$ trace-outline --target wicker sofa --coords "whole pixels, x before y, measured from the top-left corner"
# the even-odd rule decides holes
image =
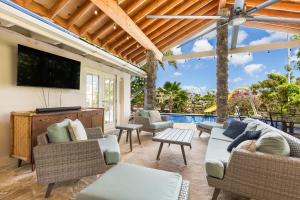
[[[86,129],[88,140],[62,143],[48,143],[47,133],[42,134],[37,137],[38,145],[33,149],[36,168],[37,180],[39,184],[49,184],[45,196],[45,198],[49,197],[55,183],[71,180],[76,180],[84,177],[103,173],[114,164],[117,164],[120,159],[120,151],[116,136],[114,135],[103,136],[100,128],[90,128]]]
[[[254,125],[254,129],[262,131],[262,135],[268,132],[275,131],[283,135],[290,147],[290,157],[287,157],[256,152],[252,152],[240,149],[234,149],[231,153],[227,152],[227,146],[231,143],[232,139],[222,134],[225,129],[217,128],[213,128],[208,145],[205,162],[205,166],[207,175],[207,179],[209,186],[216,188],[213,195],[213,200],[216,200],[221,189],[222,190],[229,191],[247,197],[255,199],[274,200],[300,200],[300,194],[300,140],[268,125],[260,121],[248,118],[243,120]]]
[[[154,137],[156,133],[166,129],[169,128],[173,128],[173,122],[168,120],[167,117],[163,116],[160,115],[159,111],[153,110],[138,110],[138,111],[134,113],[133,119],[133,123],[137,124],[141,124],[143,125],[142,130],[144,131],[153,133],[153,135]],[[156,118],[152,117],[155,116],[156,116]]]

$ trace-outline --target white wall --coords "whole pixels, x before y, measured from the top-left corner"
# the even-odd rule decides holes
[[[9,154],[11,142],[10,139],[10,124],[9,120],[11,111],[29,111],[39,107],[45,107],[41,88],[27,87],[16,86],[17,54],[17,41],[13,41],[6,38],[2,38],[0,34],[0,166],[6,165],[17,161],[14,159],[10,159]],[[18,43],[69,58],[81,61],[81,79],[80,90],[56,89],[50,89],[49,103],[51,107],[56,107],[60,106],[60,94],[62,90],[62,106],[85,106],[85,77],[86,73],[89,69],[98,70],[105,73],[116,75],[118,80],[123,79],[124,81],[124,88],[120,89],[125,91],[123,96],[124,102],[117,102],[117,114],[121,109],[123,114],[122,120],[120,117],[117,119],[118,123],[126,121],[130,114],[130,75],[128,74],[77,55],[52,46],[47,44],[30,39],[24,39],[24,41]],[[48,94],[49,89],[45,89],[46,97]]]

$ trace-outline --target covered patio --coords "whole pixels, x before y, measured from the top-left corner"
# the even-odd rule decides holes
[[[172,144],[165,148],[160,160],[156,160],[157,148],[161,152],[162,144],[154,143],[155,132],[153,126],[141,132],[141,144],[137,142],[140,138],[128,131],[126,142],[122,137],[113,158],[119,157],[116,162],[133,164],[180,174],[184,180],[189,181],[189,196],[181,199],[243,200],[253,196],[266,197],[268,199],[285,197],[293,199],[299,199],[294,189],[299,186],[300,180],[295,175],[299,169],[300,141],[282,132],[284,143],[289,148],[288,157],[250,152],[250,149],[233,149],[234,157],[226,148],[234,139],[223,135],[228,125],[228,55],[233,54],[299,47],[300,40],[293,40],[262,45],[237,46],[239,26],[246,26],[265,30],[285,32],[291,34],[300,35],[300,2],[295,0],[208,0],[204,1],[192,0],[14,0],[0,0],[0,51],[5,57],[3,83],[5,89],[0,95],[14,97],[14,101],[7,100],[0,116],[0,131],[12,134],[2,134],[0,146],[0,199],[43,199],[47,190],[46,197],[59,200],[76,199],[81,191],[101,179],[102,173],[86,177],[82,175],[78,179],[56,184],[55,189],[50,196],[54,183],[49,181],[48,186],[39,184],[34,166],[33,150],[35,146],[45,146],[50,144],[48,135],[44,135],[47,141],[43,143],[41,138],[34,138],[25,149],[29,153],[25,155],[16,155],[14,150],[22,149],[15,145],[15,129],[21,129],[26,125],[30,126],[30,137],[38,137],[33,131],[42,129],[33,122],[48,123],[53,121],[46,119],[33,120],[37,113],[21,112],[17,115],[32,117],[22,126],[12,125],[17,110],[32,110],[45,103],[46,107],[57,106],[81,106],[75,118],[69,114],[59,118],[61,122],[67,118],[82,119],[83,129],[94,128],[91,133],[92,137],[85,136],[85,140],[93,140],[121,134],[114,128],[129,123],[135,123],[134,118],[138,113],[132,114],[130,106],[130,82],[133,76],[145,78],[144,110],[155,110],[156,98],[156,74],[160,63],[178,60],[216,56],[216,65],[217,73],[215,78],[217,83],[216,102],[216,111],[218,127],[213,127],[201,135],[196,124],[172,124],[172,129],[191,129],[191,142],[183,155],[185,164],[182,161],[183,144],[180,149],[177,145]],[[46,92],[27,88],[23,90],[14,85],[16,72],[15,68],[17,45],[24,45],[82,62],[79,91],[54,89],[51,99],[50,88],[47,96]],[[214,50],[175,55],[169,50],[198,39],[212,31],[216,32],[217,43]],[[244,130],[268,133],[276,130],[272,127],[257,120],[245,124]],[[266,188],[268,181],[265,173],[275,182],[281,179],[279,186],[273,183],[270,191]],[[107,165],[108,154],[102,152],[100,164]],[[91,110],[95,109],[97,113],[86,117],[82,112]],[[20,168],[16,168],[16,160],[8,157],[18,158]],[[158,123],[163,122],[163,117],[158,113]],[[133,140],[133,148],[128,145],[127,140]],[[88,142],[84,152],[90,153]],[[235,162],[229,168],[228,164],[232,158]],[[280,174],[282,170],[290,170],[288,174]],[[79,164],[83,170],[92,172]],[[17,99],[24,99],[24,105]],[[16,142],[26,140],[25,136]],[[243,160],[249,165],[243,167]],[[38,163],[38,171],[43,168]],[[243,177],[245,170],[250,172]],[[274,163],[279,167],[271,168]],[[260,175],[259,167],[263,168]],[[51,159],[56,156],[48,155]],[[24,160],[26,164],[21,166]],[[290,184],[294,186],[286,188]],[[84,126],[90,123],[89,127]]]

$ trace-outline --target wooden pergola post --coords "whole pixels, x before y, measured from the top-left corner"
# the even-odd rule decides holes
[[[220,20],[217,24],[220,28],[217,29],[217,46],[216,50],[217,58],[217,91],[216,95],[217,113],[217,122],[220,123],[227,123],[228,113],[228,59],[228,26],[226,21]],[[225,8],[219,10],[219,15],[223,16],[227,16],[228,10]]]
[[[157,69],[157,60],[156,60],[154,52],[150,50],[147,50],[146,53],[146,61],[147,59],[146,68],[147,77],[146,84],[146,88],[144,100],[144,109],[151,110],[152,110],[155,108],[156,100],[156,91],[155,93],[156,87]]]

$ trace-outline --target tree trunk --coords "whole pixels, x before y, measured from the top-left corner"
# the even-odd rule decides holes
[[[228,114],[228,25],[224,25],[225,21],[218,21],[217,26],[221,26],[223,27],[217,29],[217,51],[216,49],[217,57],[217,91],[216,95],[217,111],[217,122],[220,123],[225,123],[227,122]],[[219,14],[223,16],[227,14],[227,9],[221,9]]]
[[[152,110],[155,109],[156,99],[156,91],[155,93],[156,87],[157,68],[157,61],[156,61],[154,53],[152,51],[148,50],[146,53],[147,64],[146,70],[147,76],[146,91],[144,101],[145,101],[144,105],[144,109],[148,110]]]

